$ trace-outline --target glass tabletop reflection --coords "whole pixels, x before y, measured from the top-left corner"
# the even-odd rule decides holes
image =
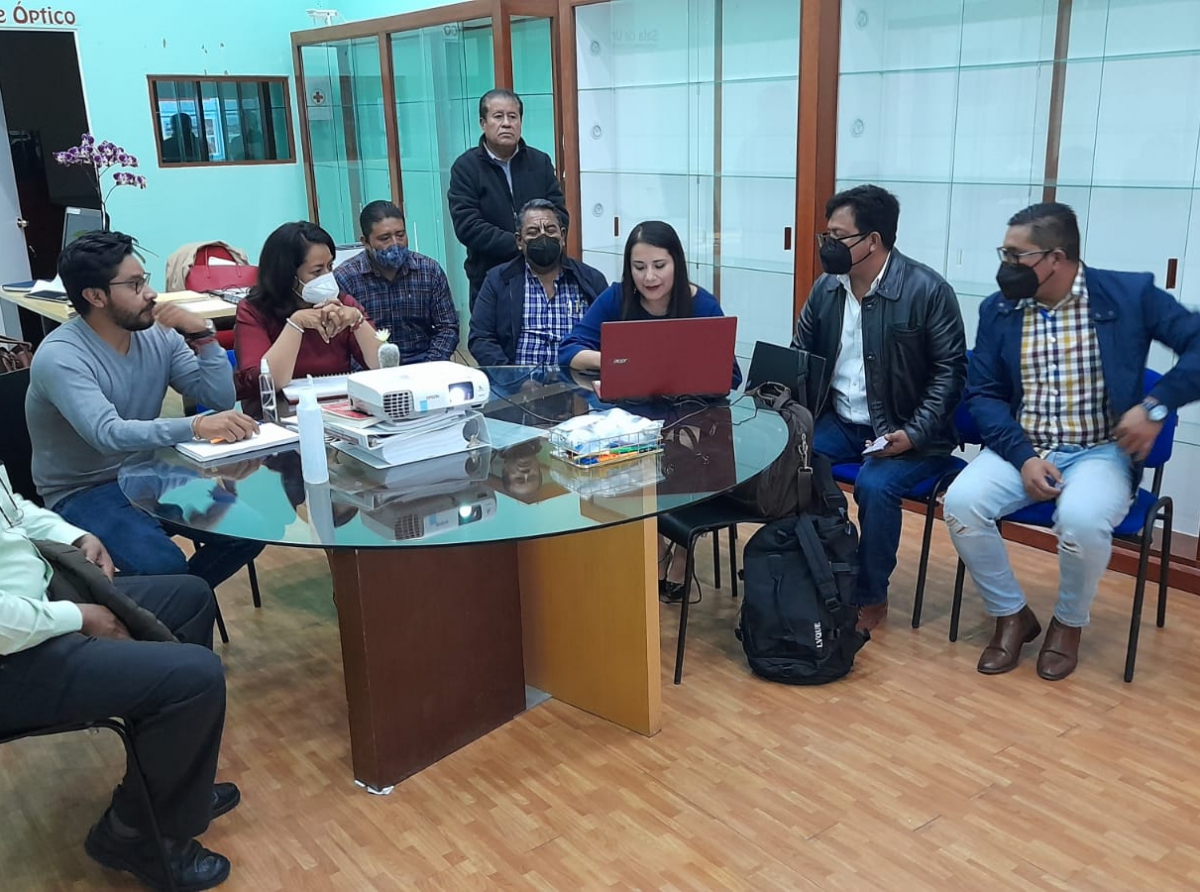
[[[134,456],[120,469],[119,484],[130,501],[157,518],[189,529],[274,544],[321,548],[432,547],[536,538],[580,531],[641,519],[711,498],[758,474],[780,454],[786,442],[786,425],[776,413],[758,410],[751,399],[734,392],[724,401],[679,400],[620,405],[629,412],[664,421],[662,452],[581,469],[556,456],[543,432],[566,419],[612,407],[598,399],[589,379],[554,368],[505,367],[483,369],[491,384],[491,400],[481,411],[491,444],[433,459],[378,470],[329,446],[329,483],[305,484],[297,445],[269,454],[252,454],[216,465],[197,464],[170,447]]]

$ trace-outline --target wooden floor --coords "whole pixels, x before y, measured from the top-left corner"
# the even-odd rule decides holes
[[[1176,596],[1164,632],[1147,625],[1135,684],[1121,682],[1131,579],[1112,575],[1105,580],[1077,674],[1058,685],[1037,679],[1031,657],[1009,676],[983,677],[973,667],[991,627],[969,591],[960,643],[946,643],[952,552],[943,529],[938,529],[925,626],[913,632],[907,622],[919,528],[910,515],[889,625],[862,652],[851,678],[819,689],[787,688],[751,678],[733,635],[735,602],[708,587],[694,617],[683,687],[669,685],[678,607],[663,607],[664,732],[648,740],[555,702],[542,705],[379,798],[352,785],[337,634],[324,559],[314,552],[271,550],[259,561],[265,608],[253,611],[244,577],[223,586],[221,598],[234,642],[222,649],[231,694],[220,775],[241,785],[244,803],[205,834],[204,842],[234,859],[230,890],[715,889],[1194,889],[1200,886],[1200,641],[1200,600]],[[81,843],[122,769],[120,743],[103,735],[84,734],[0,748],[0,887],[6,890],[134,888],[86,859]],[[1048,620],[1056,571],[1054,556],[1017,547],[1019,569],[1038,614]]]

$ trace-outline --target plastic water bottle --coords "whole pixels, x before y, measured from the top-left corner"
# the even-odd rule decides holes
[[[328,469],[322,416],[312,384],[311,376],[309,376],[310,387],[301,391],[297,413],[302,470],[302,475],[305,482],[311,484],[322,484],[328,482]]]
[[[267,422],[278,422],[277,400],[276,388],[267,359],[263,357],[260,366],[260,398],[263,420]]]

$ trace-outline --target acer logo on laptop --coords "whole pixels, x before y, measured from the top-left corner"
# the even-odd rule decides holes
[[[620,365],[625,364],[629,362],[629,358],[616,358],[612,360],[612,365]]]

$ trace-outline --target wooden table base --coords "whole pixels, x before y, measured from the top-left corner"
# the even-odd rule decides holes
[[[455,547],[340,550],[328,552],[340,625],[355,779],[376,790],[386,789],[511,719],[525,709],[525,680],[559,699],[642,734],[653,735],[661,728],[661,691],[654,521],[650,520],[540,540]]]

